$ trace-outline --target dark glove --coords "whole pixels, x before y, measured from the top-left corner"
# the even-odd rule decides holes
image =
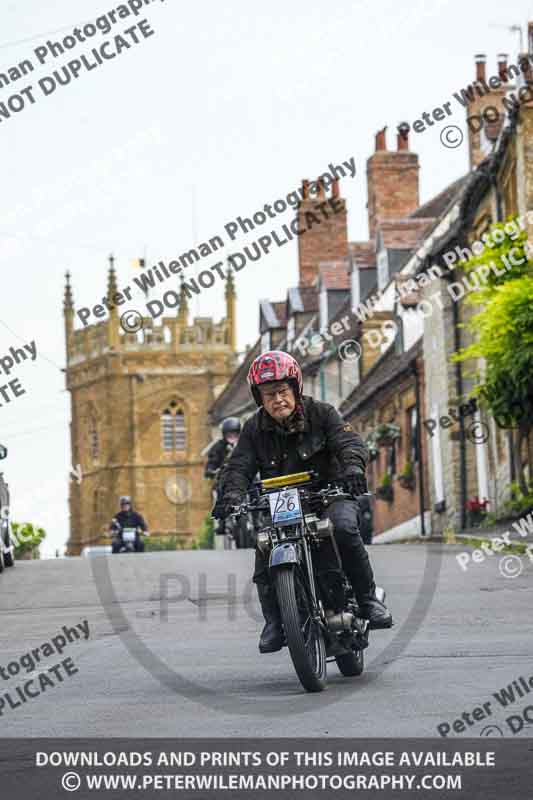
[[[245,498],[242,494],[225,494],[221,501],[224,514],[224,518],[230,515],[236,506],[240,505],[244,502]]]
[[[345,477],[345,482],[348,492],[356,497],[364,494],[368,492],[368,488],[365,471],[358,470]]]

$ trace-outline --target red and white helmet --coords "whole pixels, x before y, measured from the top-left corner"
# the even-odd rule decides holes
[[[288,353],[281,351],[268,351],[258,356],[253,362],[248,373],[248,382],[257,405],[262,407],[262,401],[258,387],[263,384],[270,383],[274,381],[287,381],[292,387],[298,401],[303,395],[303,384],[301,368],[296,360]]]

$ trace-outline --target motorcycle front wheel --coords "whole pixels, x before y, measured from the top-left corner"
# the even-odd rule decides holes
[[[340,671],[343,676],[348,677],[357,676],[361,675],[364,669],[364,650],[352,651],[352,652],[337,656],[335,660]]]
[[[322,631],[314,618],[308,590],[302,575],[296,566],[278,568],[275,573],[275,585],[281,616],[289,650],[294,667],[302,686],[309,692],[319,692],[325,688],[327,677],[326,652]]]

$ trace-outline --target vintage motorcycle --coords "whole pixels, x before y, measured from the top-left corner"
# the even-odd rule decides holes
[[[120,548],[117,553],[131,553],[136,552],[135,545],[141,535],[146,536],[150,535],[148,531],[144,531],[140,528],[130,527],[122,527],[116,518],[113,518],[109,534],[117,536],[120,543]]]
[[[255,498],[234,509],[234,515],[252,512],[264,521],[257,533],[257,545],[269,558],[270,576],[276,591],[287,645],[295,670],[302,685],[309,692],[323,691],[327,681],[327,662],[335,660],[343,676],[359,676],[364,670],[364,651],[369,645],[369,622],[362,618],[351,586],[344,572],[332,525],[329,519],[320,519],[316,511],[324,510],[332,501],[353,498],[336,484],[318,490],[312,489],[318,476],[310,471],[260,481]],[[375,594],[383,602],[385,598],[384,590],[378,587]]]

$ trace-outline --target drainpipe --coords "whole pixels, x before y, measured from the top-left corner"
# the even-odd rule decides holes
[[[496,220],[499,222],[503,221],[503,209],[502,196],[498,186],[496,176],[494,170],[491,170],[491,184],[495,194],[496,204]],[[513,442],[513,435],[510,429],[507,433],[508,457],[509,457],[511,482],[516,481],[516,475],[514,449]]]
[[[459,443],[460,447],[460,475],[461,529],[466,528],[466,500],[467,502],[466,469],[465,424],[463,414],[459,416],[460,433]],[[459,325],[459,319],[458,304],[452,301],[453,328],[454,330],[454,351],[457,352],[461,349],[461,337]],[[461,363],[457,362],[455,365],[456,395],[462,402],[463,388],[463,383]]]
[[[421,533],[422,537],[426,536],[425,520],[424,513],[424,466],[422,448],[422,436],[421,432],[422,420],[421,395],[420,390],[420,378],[416,358],[411,368],[415,378],[415,396],[417,420],[416,436],[417,438],[417,448],[419,456],[419,501],[420,511]]]

